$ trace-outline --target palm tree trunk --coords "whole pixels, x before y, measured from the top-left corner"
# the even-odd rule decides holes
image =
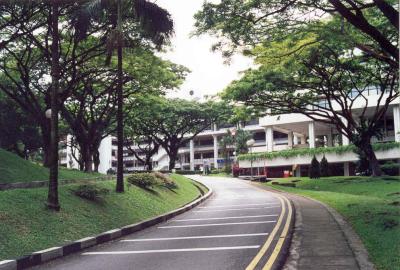
[[[50,167],[49,184],[47,204],[48,208],[58,211],[60,210],[58,195],[58,99],[59,77],[59,56],[58,49],[59,43],[58,20],[58,9],[59,9],[57,1],[53,1],[52,4],[51,24],[52,32],[52,42],[51,49],[52,59],[51,74],[52,78],[51,97],[51,117],[50,152]]]
[[[123,173],[123,107],[123,96],[122,73],[122,38],[121,31],[122,33],[121,20],[121,0],[118,0],[117,2],[118,8],[117,6],[118,12],[118,46],[117,51],[118,57],[117,62],[118,60],[117,67],[118,84],[117,91],[117,139],[118,143],[117,160],[117,177],[116,192],[124,192]]]

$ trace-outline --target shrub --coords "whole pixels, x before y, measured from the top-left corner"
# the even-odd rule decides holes
[[[232,171],[233,175],[233,177],[238,177],[240,174],[240,168],[238,164],[235,164],[233,167]]]
[[[322,177],[326,177],[330,176],[330,171],[329,164],[325,156],[325,154],[321,160],[320,165],[320,173]]]
[[[96,201],[102,198],[110,192],[107,188],[103,188],[96,185],[92,185],[84,184],[85,185],[80,185],[75,189],[71,191],[77,196],[91,201]]]
[[[178,170],[174,173],[182,175],[189,175],[200,174],[200,171],[184,170]]]
[[[115,175],[116,173],[116,172],[113,168],[109,168],[106,172],[107,175]]]
[[[136,174],[129,175],[127,178],[127,182],[130,184],[135,185],[142,188],[146,189],[153,188],[153,186],[158,184],[159,182],[157,178],[153,174],[149,173],[134,173]]]
[[[388,175],[393,176],[399,175],[400,168],[400,164],[392,161],[389,161],[382,165],[381,164],[381,169],[384,173],[384,174]]]
[[[178,187],[174,181],[171,178],[164,174],[159,172],[154,172],[153,174],[161,183],[161,185],[169,189],[174,189],[178,188]]]
[[[320,172],[320,164],[316,158],[315,156],[314,156],[311,162],[309,174],[309,176],[311,179],[315,179],[319,178],[321,173]]]

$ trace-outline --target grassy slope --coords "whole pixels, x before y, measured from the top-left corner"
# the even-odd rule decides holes
[[[267,183],[268,186],[285,191],[303,195],[313,198],[328,204],[342,214],[352,225],[355,230],[360,236],[370,255],[371,259],[379,270],[391,270],[400,269],[400,210],[399,206],[400,196],[400,178],[394,178],[390,181],[379,178],[359,177],[331,177],[326,179],[312,180],[305,178],[301,178],[302,180],[296,183],[297,188],[281,187]],[[290,182],[290,179],[282,179],[277,182]],[[389,228],[391,223],[395,227]]]
[[[16,155],[7,151],[0,149],[0,183],[24,182],[46,180],[48,179],[49,172],[48,169],[39,165],[23,159]],[[101,174],[95,173],[91,174],[85,173],[75,170],[69,170],[64,168],[60,168],[59,175],[60,179],[72,179],[85,178],[98,176]]]
[[[115,185],[114,181],[105,181],[98,184],[112,190],[101,203],[90,202],[71,194],[70,190],[75,185],[68,185],[60,187],[60,199],[62,210],[58,213],[50,212],[44,208],[47,191],[46,189],[8,190],[0,193],[0,260],[16,257],[31,252],[57,245],[73,240],[96,234],[115,228],[130,224],[164,213],[179,207],[196,198],[200,193],[193,183],[182,176],[172,175],[179,188],[172,191],[159,187],[155,188],[155,192],[145,191],[135,186],[126,187],[126,193],[118,194],[114,192]]]

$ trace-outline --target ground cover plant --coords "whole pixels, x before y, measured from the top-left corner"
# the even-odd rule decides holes
[[[350,177],[329,177],[317,179],[311,179],[304,177],[300,178],[296,178],[296,188],[277,185],[265,184],[270,187],[305,196],[316,199],[325,203],[337,210],[350,223],[362,240],[369,253],[371,259],[379,270],[398,270],[400,263],[400,226],[400,177],[392,177],[388,176],[378,177],[361,177],[354,176]],[[281,183],[291,183],[295,180],[289,178],[273,181]]]
[[[35,181],[47,181],[49,177],[49,169],[44,167],[39,164],[34,163],[24,159],[14,154],[4,150],[0,148],[0,183],[28,182]],[[81,171],[63,168],[60,168],[59,175],[59,179],[78,179],[93,178],[97,177],[104,176],[98,173],[85,173]]]
[[[23,189],[0,191],[0,260],[14,258],[35,251],[47,248],[96,234],[115,228],[120,227],[147,219],[175,209],[188,203],[200,195],[197,185],[183,176],[177,175],[171,175],[172,180],[176,183],[177,188],[173,190],[160,186],[154,186],[154,193],[132,185],[122,193],[114,193],[115,181],[105,181],[95,184],[100,188],[110,189],[110,192],[99,201],[91,201],[71,194],[71,189],[75,189],[80,185],[65,185],[60,187],[60,201],[62,205],[62,211],[49,213],[43,203],[47,195],[47,188]]]

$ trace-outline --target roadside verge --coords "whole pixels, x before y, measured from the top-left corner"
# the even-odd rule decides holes
[[[319,201],[306,197],[277,190],[255,183],[255,185],[266,190],[280,194],[291,199],[296,209],[296,220],[291,243],[290,252],[283,269],[305,269],[309,270],[318,269],[344,269],[348,270],[357,269],[374,270],[375,268],[368,258],[368,254],[359,237],[339,213],[330,207]]]
[[[35,266],[45,262],[71,254],[93,246],[107,242],[133,233],[139,231],[168,220],[193,208],[209,198],[213,192],[208,186],[208,191],[205,195],[201,195],[191,202],[177,209],[144,221],[107,231],[91,237],[87,237],[58,247],[54,247],[44,250],[32,253],[29,255],[13,260],[0,261],[0,270],[8,270],[25,269],[29,267]],[[194,180],[191,180],[199,184],[204,185]]]

